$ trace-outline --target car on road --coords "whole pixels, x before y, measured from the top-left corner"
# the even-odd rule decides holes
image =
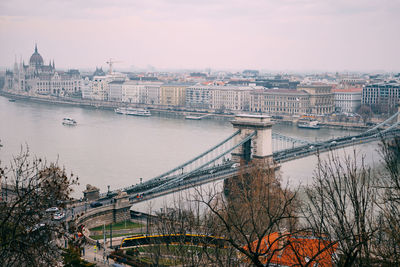
[[[46,208],[46,212],[53,213],[54,212],[58,212],[59,211],[58,207],[51,207],[47,209]]]
[[[65,213],[63,212],[58,212],[54,214],[53,217],[54,220],[61,220],[65,218]]]
[[[90,205],[90,207],[94,208],[99,207],[104,205],[100,202],[96,201],[94,203],[93,201]]]
[[[239,163],[236,163],[232,164],[231,168],[237,168],[241,165]]]

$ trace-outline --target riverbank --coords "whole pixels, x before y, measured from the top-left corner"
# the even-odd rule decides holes
[[[83,108],[113,110],[123,105],[123,106],[137,108],[146,108],[150,110],[153,115],[170,117],[171,116],[175,117],[198,116],[202,119],[230,120],[234,118],[234,114],[219,114],[208,112],[204,110],[192,110],[181,107],[177,108],[167,107],[163,107],[155,105],[137,104],[129,104],[117,102],[90,100],[68,97],[58,97],[46,95],[38,95],[18,94],[8,91],[0,90],[0,95],[14,100],[29,101],[39,103],[43,103],[55,105],[63,105],[74,106]]]
[[[0,95],[10,99],[43,103],[54,105],[64,105],[93,109],[114,110],[122,105],[135,108],[146,108],[150,110],[152,114],[162,117],[179,117],[177,118],[196,117],[206,120],[210,119],[213,120],[232,120],[236,114],[218,114],[205,110],[193,110],[182,107],[177,108],[161,106],[159,105],[135,104],[129,104],[117,102],[91,100],[68,97],[58,97],[46,95],[38,95],[18,94],[8,91],[0,90]],[[361,131],[370,128],[361,123],[339,122],[324,121],[319,123],[322,128],[328,128],[344,130],[354,130]],[[297,123],[298,119],[290,116],[281,116],[283,119],[278,119],[274,118],[275,123],[289,125]]]

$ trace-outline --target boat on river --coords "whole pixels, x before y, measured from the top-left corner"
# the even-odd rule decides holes
[[[115,108],[115,113],[120,114],[126,115],[141,116],[151,116],[151,112],[146,109],[140,108],[124,107],[120,107],[116,109]]]
[[[74,119],[70,118],[66,118],[68,117],[64,118],[63,119],[62,124],[68,126],[76,126],[77,124],[77,123]]]
[[[193,116],[186,116],[185,119],[192,120],[201,120],[201,117]]]
[[[320,129],[320,126],[318,121],[300,121],[297,123],[297,127],[299,128],[314,129]]]

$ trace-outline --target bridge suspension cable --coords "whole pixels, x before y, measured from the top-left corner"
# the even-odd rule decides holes
[[[272,138],[274,139],[278,139],[283,140],[294,143],[307,144],[311,143],[305,140],[300,139],[289,136],[286,136],[278,132],[272,132]]]
[[[382,131],[382,133],[385,133],[395,128],[400,125],[400,121],[393,124],[393,125]]]
[[[372,128],[366,131],[365,134],[376,130],[380,127],[386,124],[388,124],[386,123],[394,119],[399,113],[400,112],[397,112],[390,117],[384,121],[380,123]],[[398,123],[397,121],[396,125]]]
[[[241,141],[217,156],[203,164],[196,169],[191,171],[191,172],[184,174],[155,187],[144,192],[142,193],[144,194],[151,193],[149,192],[154,193],[163,189],[166,190],[166,187],[170,188],[171,187],[176,184],[193,175],[197,175],[195,174],[200,171],[206,167],[214,163],[218,160],[222,158],[226,155],[230,153],[240,146],[242,145],[258,133],[255,130],[254,132],[250,134],[243,139]]]
[[[163,180],[167,180],[168,176],[173,176],[173,174],[177,172],[182,170],[182,173],[184,168],[192,164],[195,168],[197,163],[201,158],[206,157],[210,154],[226,144],[228,142],[231,140],[240,133],[240,129],[230,136],[211,148],[192,159],[170,170],[143,183],[142,186],[151,184],[154,182]],[[124,191],[128,191],[134,187],[136,186],[132,186],[130,187],[124,188]]]

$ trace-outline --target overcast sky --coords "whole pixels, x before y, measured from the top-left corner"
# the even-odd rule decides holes
[[[13,66],[15,54],[27,62],[33,52],[35,41],[46,63],[54,58],[57,68],[91,68],[104,65],[109,57],[123,62],[114,65],[121,68],[153,66],[157,68],[238,69],[255,69],[277,71],[374,71],[378,70],[400,71],[400,0],[109,0],[0,0],[0,66]]]

